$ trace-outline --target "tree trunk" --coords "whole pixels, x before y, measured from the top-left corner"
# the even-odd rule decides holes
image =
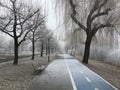
[[[48,63],[50,60],[50,39],[48,37]]]
[[[18,43],[18,39],[16,31],[17,23],[17,18],[16,13],[15,11],[14,13],[14,23],[13,28],[14,40],[14,60],[13,64],[16,65],[18,64],[18,45],[19,47]],[[14,12],[15,10],[15,9],[14,7]]]
[[[44,45],[42,41],[41,50],[41,57],[43,57]]]
[[[16,38],[14,38],[14,60],[13,64],[16,65],[18,64],[18,39]]]
[[[48,53],[48,47],[46,43],[46,56]]]
[[[52,53],[51,52],[50,47],[50,39],[48,39],[48,54]]]
[[[30,59],[34,60],[35,52],[35,43],[33,39],[32,44],[32,58]]]
[[[90,50],[91,40],[92,38],[88,36],[87,36],[85,44],[85,47],[84,54],[82,62],[86,64],[88,64],[89,54],[90,56]]]

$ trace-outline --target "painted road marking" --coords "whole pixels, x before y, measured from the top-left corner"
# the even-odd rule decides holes
[[[91,82],[91,80],[87,77],[84,78],[89,82]]]
[[[74,90],[77,90],[77,87],[74,80],[72,76],[72,73],[71,72],[68,64],[66,58],[65,59],[66,64],[70,77],[73,87]],[[115,89],[116,90],[120,90],[118,89],[112,85],[107,81],[97,74],[88,68],[88,70],[89,70],[95,74],[96,76],[100,78],[104,81],[109,85]],[[91,80],[87,77],[84,78],[89,82],[91,82]],[[99,88],[94,88],[94,90],[99,90]],[[80,71],[80,73],[84,73],[82,72]],[[65,55],[64,56],[65,58]],[[84,65],[83,64],[83,66],[84,66]],[[87,68],[87,67],[86,66],[86,68]]]
[[[98,77],[108,84],[109,85],[116,90],[120,90],[114,86],[106,80],[93,71],[87,67],[86,68],[88,69]]]
[[[81,74],[84,74],[82,73],[84,72],[80,71]]]
[[[71,81],[72,82],[73,90],[77,90],[77,88],[74,80],[72,76],[72,74],[68,65],[68,64],[66,60],[66,59],[65,57],[65,61],[67,68]]]
[[[97,88],[93,89],[96,90],[100,90]]]

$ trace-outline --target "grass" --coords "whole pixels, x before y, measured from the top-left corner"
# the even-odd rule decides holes
[[[14,59],[14,55],[0,55],[0,63],[13,60]],[[26,57],[30,57],[32,55],[19,55],[19,59],[26,58]]]

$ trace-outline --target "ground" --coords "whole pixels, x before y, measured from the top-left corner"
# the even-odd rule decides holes
[[[35,60],[31,60],[31,57],[22,59],[19,60],[19,64],[16,66],[15,67],[12,63],[14,62],[11,61],[0,63],[0,90],[26,90],[29,85],[33,79],[36,75],[33,75],[34,70],[32,66],[33,63],[36,67],[37,67],[43,64],[47,64],[48,63],[47,60],[47,56],[44,56],[42,59],[39,55],[35,57]],[[107,80],[115,86],[120,89],[120,67],[105,63],[105,62],[94,60],[90,60],[89,63],[88,67],[97,73],[105,79]],[[55,57],[55,55],[52,55],[51,58],[52,61]],[[81,57],[76,57],[80,60],[81,60]]]
[[[12,65],[13,61],[11,61],[0,63],[0,90],[26,90],[29,85],[33,79],[36,75],[33,75],[34,70],[32,66],[33,63],[35,67],[36,65],[36,68],[43,64],[47,64],[48,63],[47,56],[44,56],[42,59],[39,55],[35,57],[35,60],[31,60],[31,57],[22,59],[19,60],[19,64],[17,65],[13,65],[13,63]],[[53,54],[51,57],[51,60],[53,60],[54,56]]]
[[[120,66],[116,66],[109,63],[103,61],[93,60],[89,60],[89,64],[87,65],[86,66],[101,76],[106,80],[115,86],[120,89]],[[82,57],[78,56],[77,55],[77,59],[81,60]]]

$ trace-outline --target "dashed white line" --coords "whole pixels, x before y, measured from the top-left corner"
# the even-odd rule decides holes
[[[109,85],[116,90],[120,90],[114,86],[103,78],[93,71],[87,67],[86,68],[96,75],[98,77],[108,84]]]
[[[65,57],[65,61],[69,75],[72,83],[73,89],[73,90],[77,90],[77,88],[74,80],[71,73],[70,69],[66,60],[66,59]]]
[[[65,60],[66,64],[70,77],[73,87],[74,90],[77,90],[77,88],[75,84],[75,82],[73,78],[70,70],[67,62],[65,58]],[[88,68],[86,66],[86,68],[92,72],[97,76],[100,78],[112,87],[116,90],[120,90],[114,86],[110,83],[97,74]],[[91,82],[91,80],[87,77],[84,78],[89,82]],[[100,90],[97,88],[93,89],[96,90]],[[81,70],[80,73],[83,73]],[[84,66],[84,65],[83,64],[83,66]]]
[[[84,72],[80,71],[81,74],[84,74],[82,73]]]
[[[96,90],[100,90],[97,88],[93,89]]]
[[[91,80],[87,77],[84,78],[89,82],[91,82]]]

